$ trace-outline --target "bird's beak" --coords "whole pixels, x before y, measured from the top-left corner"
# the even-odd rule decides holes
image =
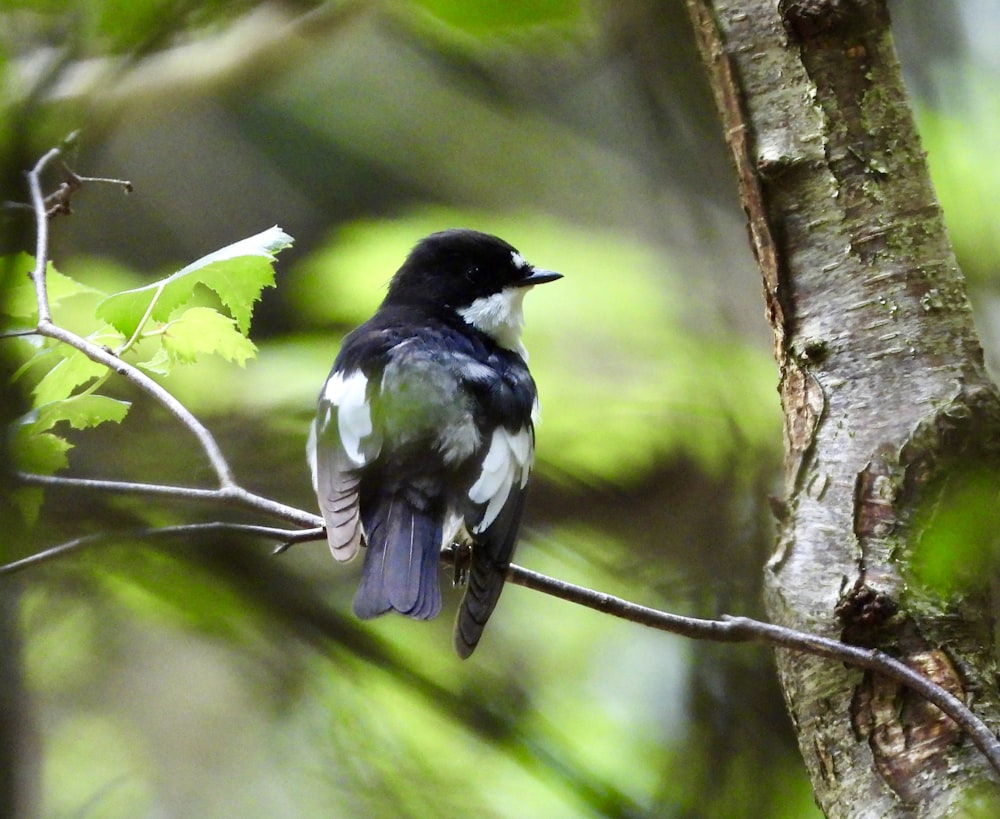
[[[530,274],[526,277],[516,282],[516,286],[521,287],[528,287],[548,282],[554,281],[563,277],[562,274],[552,271],[543,269],[533,268]]]

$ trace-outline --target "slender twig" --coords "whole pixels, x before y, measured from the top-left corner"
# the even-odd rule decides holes
[[[269,498],[248,491],[238,486],[218,488],[204,488],[165,484],[155,484],[19,472],[14,475],[20,482],[31,485],[70,489],[109,492],[121,495],[139,495],[167,497],[185,501],[218,502],[242,506],[282,520],[308,527],[322,526],[322,519],[319,515],[277,502]]]
[[[13,574],[91,546],[106,542],[205,535],[236,534],[271,540],[278,540],[289,545],[324,538],[323,528],[292,530],[248,524],[215,521],[211,522],[145,528],[115,532],[99,532],[75,538],[20,559],[0,566],[0,576]]]
[[[43,323],[52,323],[46,284],[45,271],[48,259],[49,236],[48,231],[48,217],[45,200],[42,194],[40,177],[47,165],[61,154],[60,148],[53,148],[40,158],[34,167],[27,175],[31,205],[35,214],[36,228],[36,261],[31,277],[34,284],[39,317],[39,326]]]
[[[124,194],[132,193],[134,189],[132,182],[128,180],[108,177],[86,176],[78,174],[63,163],[63,170],[77,182],[81,184],[86,183],[94,183],[115,185],[122,187]]]
[[[909,688],[936,706],[964,730],[996,771],[1000,774],[1000,741],[987,725],[959,699],[940,686],[896,659],[879,650],[850,645],[839,641],[743,617],[724,616],[719,620],[686,617],[653,609],[512,565],[507,576],[510,582],[617,617],[689,638],[725,642],[754,642],[815,655],[881,674]]]
[[[220,497],[219,490],[215,489],[161,484],[155,484],[40,474],[24,472],[17,472],[13,475],[19,482],[30,485],[69,489],[82,489],[96,491],[107,491],[123,495],[127,494],[171,497],[189,501],[218,501]]]

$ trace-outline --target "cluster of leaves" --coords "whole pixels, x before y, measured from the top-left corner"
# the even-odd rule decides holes
[[[72,297],[88,294],[97,300],[94,316],[97,327],[84,340],[155,376],[167,376],[175,366],[194,362],[200,355],[215,354],[242,366],[257,353],[248,336],[253,307],[265,287],[274,287],[274,255],[291,244],[292,239],[276,226],[203,257],[171,275],[146,286],[108,295],[62,274],[49,263],[45,277],[50,308],[55,309]],[[100,392],[112,372],[79,348],[28,333],[16,336],[26,345],[24,362],[15,373],[14,379],[32,377],[31,410],[18,420],[10,442],[19,469],[50,475],[65,467],[71,443],[56,430],[61,423],[78,430],[125,419],[130,403]],[[34,281],[24,273],[35,266],[34,259],[23,254],[5,259],[0,284],[8,296],[3,301],[3,331],[16,334],[18,323],[38,323],[38,308]],[[209,290],[215,295],[214,304],[204,303]]]

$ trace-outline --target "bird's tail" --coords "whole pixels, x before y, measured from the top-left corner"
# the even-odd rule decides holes
[[[366,549],[361,582],[354,599],[353,608],[355,614],[362,619],[370,619],[392,610],[417,619],[431,619],[439,613],[441,606],[438,572],[442,532],[441,516],[421,508],[402,492],[378,499],[365,516]]]

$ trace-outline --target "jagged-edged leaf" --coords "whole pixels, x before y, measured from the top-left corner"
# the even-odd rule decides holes
[[[89,359],[81,352],[75,349],[69,349],[62,359],[55,364],[38,383],[32,391],[36,406],[42,405],[68,398],[76,388],[108,372],[106,367]]]
[[[169,375],[173,367],[173,361],[163,346],[158,346],[152,357],[145,361],[137,362],[136,366],[156,375],[166,376]]]
[[[97,315],[127,336],[133,334],[152,304],[151,319],[161,322],[167,322],[175,310],[186,303],[200,284],[212,289],[232,315],[241,333],[248,333],[253,306],[263,289],[274,285],[273,261],[277,252],[291,245],[292,238],[277,226],[206,255],[165,279],[143,287],[114,294],[98,304]]]
[[[37,300],[35,287],[30,275],[35,265],[35,258],[25,253],[20,253],[0,259],[0,288],[6,296],[0,301],[3,313],[13,318],[34,320],[37,315]],[[58,272],[50,261],[46,267],[46,288],[50,307],[56,306],[62,300],[81,293],[98,293],[98,291]]]
[[[243,365],[247,359],[254,357],[256,353],[256,346],[236,329],[236,321],[208,307],[195,307],[185,311],[181,316],[170,322],[164,329],[162,337],[164,349],[179,361],[193,361],[200,353],[215,353],[230,361]]]
[[[66,439],[49,432],[38,432],[32,425],[22,425],[17,428],[11,439],[11,452],[13,461],[17,468],[23,471],[49,475],[68,467],[67,451],[73,447]]]
[[[28,428],[38,432],[44,432],[60,422],[65,422],[77,429],[83,429],[95,426],[108,421],[119,422],[123,420],[130,406],[130,402],[122,401],[98,394],[74,396],[42,405],[34,410],[21,422]]]

